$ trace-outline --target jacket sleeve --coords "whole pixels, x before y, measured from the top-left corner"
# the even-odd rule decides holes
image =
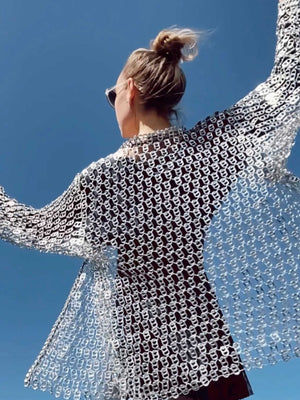
[[[4,190],[0,186],[0,238],[21,246],[38,249],[42,251],[79,256],[84,256],[85,250],[85,230],[87,206],[87,195],[86,190],[83,184],[82,174],[76,176],[73,182],[65,192],[53,202],[40,209],[36,209],[19,203],[5,194]]]
[[[238,102],[226,112],[226,118],[230,125],[238,135],[251,135],[252,145],[262,147],[263,153],[267,154],[270,162],[275,161],[282,165],[289,154],[296,132],[300,125],[300,0],[280,0],[279,5],[277,27],[277,42],[274,65],[270,75],[266,81],[258,86],[245,97]]]

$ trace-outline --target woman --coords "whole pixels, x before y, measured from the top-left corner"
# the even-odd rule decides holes
[[[278,41],[274,68],[268,80],[231,108],[208,118],[189,130],[170,126],[170,119],[185,90],[185,79],[178,62],[190,60],[196,55],[196,34],[190,30],[162,31],[153,42],[150,50],[140,49],[132,53],[120,74],[115,87],[107,91],[108,100],[115,109],[122,136],[128,139],[117,152],[92,164],[78,175],[65,193],[52,203],[39,210],[22,205],[0,191],[0,231],[2,238],[23,246],[83,257],[85,261],[68,299],[39,356],[26,377],[25,384],[67,399],[196,399],[233,400],[247,397],[252,393],[244,369],[297,352],[299,339],[296,328],[292,333],[287,327],[289,320],[297,328],[296,311],[299,307],[295,296],[286,320],[277,317],[286,306],[286,294],[297,294],[295,254],[296,231],[293,224],[285,224],[286,220],[294,222],[296,205],[293,199],[299,183],[283,169],[299,120],[299,0],[281,0],[279,4]],[[289,291],[281,273],[284,268],[289,284]]]

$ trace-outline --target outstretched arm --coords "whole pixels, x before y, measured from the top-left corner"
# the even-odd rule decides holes
[[[294,140],[295,134],[300,125],[300,0],[279,0],[279,8],[277,24],[277,42],[274,66],[268,79],[257,87],[244,98],[227,111],[227,118],[230,124],[238,134],[252,134],[254,148],[256,143],[264,148],[271,160],[284,164]]]
[[[38,249],[42,251],[49,252],[62,253],[72,255],[83,256],[87,202],[87,195],[81,181],[81,176],[77,175],[68,189],[58,198],[48,205],[40,209],[36,209],[19,203],[5,194],[4,190],[0,186],[0,237],[17,245]]]

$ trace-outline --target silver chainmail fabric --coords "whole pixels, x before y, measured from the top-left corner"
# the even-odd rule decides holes
[[[300,123],[299,65],[300,51],[300,0],[280,1],[277,31],[278,39],[274,68],[269,78],[233,107],[209,117],[190,130],[171,128],[130,139],[115,153],[92,164],[78,175],[65,193],[55,201],[39,210],[20,204],[0,190],[0,233],[2,238],[21,246],[82,257],[85,261],[65,305],[40,354],[26,376],[25,385],[52,393],[57,397],[78,400],[128,399],[167,400],[208,385],[219,378],[239,374],[242,370],[261,366],[300,355],[300,301],[298,256],[299,230],[299,180],[284,168]]]

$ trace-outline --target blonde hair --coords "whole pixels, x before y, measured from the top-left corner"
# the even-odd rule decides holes
[[[132,77],[140,93],[140,100],[145,109],[155,109],[158,114],[169,117],[175,112],[176,113],[175,107],[181,99],[184,93],[186,86],[186,79],[184,73],[178,64],[182,61],[190,61],[194,59],[198,53],[197,43],[199,34],[195,31],[190,29],[169,28],[161,31],[154,40],[150,42],[150,49],[138,49],[132,52],[124,66],[123,73],[126,79]]]

